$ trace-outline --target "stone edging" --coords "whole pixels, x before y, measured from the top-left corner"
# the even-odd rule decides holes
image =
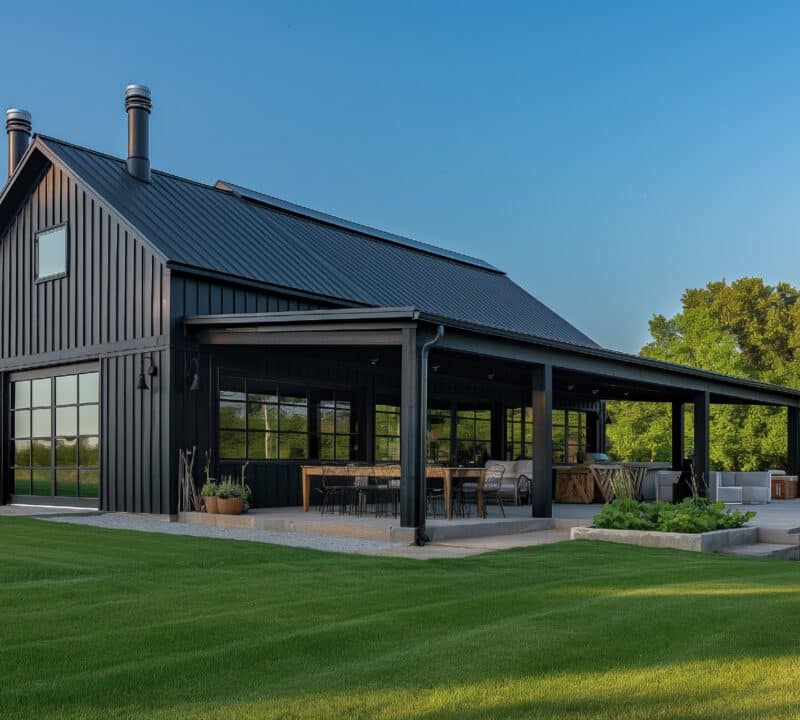
[[[698,552],[716,552],[729,546],[754,544],[758,542],[758,527],[745,526],[741,528],[720,530],[703,533],[681,533],[597,528],[593,527],[575,527],[571,529],[570,539],[597,540],[657,548],[667,548]]]

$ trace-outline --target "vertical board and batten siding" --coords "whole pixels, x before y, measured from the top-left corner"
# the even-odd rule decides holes
[[[161,260],[94,197],[74,181],[69,174],[51,164],[0,238],[0,294],[3,303],[0,312],[0,360],[9,360],[159,336],[168,332],[167,304],[169,288],[169,273]],[[34,275],[34,245],[37,231],[68,223],[68,271],[65,277],[36,282]]]
[[[94,195],[86,190],[68,172],[49,164],[0,238],[0,366],[23,369],[86,360],[101,360],[101,468],[100,509],[123,511],[169,512],[175,499],[169,484],[169,354],[167,344],[169,329],[169,272],[162,260]],[[34,273],[36,232],[65,223],[68,227],[67,276],[36,283]],[[142,358],[151,354],[159,371],[147,393],[134,390]],[[8,477],[10,461],[7,455],[2,459],[3,476]],[[3,448],[7,447],[7,428],[2,428]],[[9,482],[5,483],[3,498],[8,498]]]
[[[217,406],[216,399],[217,375],[220,365],[219,357],[236,357],[236,353],[222,349],[211,351],[207,348],[180,347],[183,336],[183,317],[191,315],[299,311],[331,307],[330,303],[319,304],[249,287],[237,287],[204,278],[188,276],[173,271],[170,293],[175,347],[173,353],[176,455],[180,447],[197,447],[196,478],[202,483],[205,452],[210,449],[215,457],[217,452],[216,425]],[[299,462],[272,462],[251,465],[254,504],[259,507],[297,505],[301,500],[299,484]],[[251,348],[241,366],[253,368],[263,367],[265,358],[270,355],[267,349],[261,351]],[[199,362],[201,388],[200,392],[188,393],[188,387],[192,379],[191,364],[195,357]],[[237,473],[237,465],[229,463],[215,463],[214,473]],[[302,366],[303,358],[295,356],[296,361]]]

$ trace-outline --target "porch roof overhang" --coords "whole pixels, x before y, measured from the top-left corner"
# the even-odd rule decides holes
[[[708,392],[712,403],[776,405],[800,408],[800,390],[718,373],[601,348],[568,344],[457,320],[410,307],[316,309],[309,311],[188,316],[184,320],[186,334],[196,342],[211,345],[336,346],[384,346],[401,345],[412,329],[420,334],[432,333],[441,324],[447,330],[435,349],[486,357],[513,363],[552,365],[555,391],[581,393],[589,399],[606,399],[691,402],[697,392]]]

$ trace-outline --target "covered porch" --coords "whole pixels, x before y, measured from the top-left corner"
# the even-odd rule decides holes
[[[297,506],[302,504],[301,466],[330,464],[399,465],[399,523],[423,541],[429,521],[428,474],[432,462],[447,467],[484,467],[487,461],[530,459],[529,503],[513,511],[536,519],[553,516],[553,464],[578,462],[586,452],[604,452],[604,400],[670,402],[673,409],[673,468],[679,469],[685,456],[683,410],[690,403],[694,416],[694,471],[709,478],[709,410],[713,403],[760,404],[787,407],[788,471],[796,475],[800,461],[800,392],[596,348],[560,343],[470,324],[408,308],[361,308],[296,312],[188,317],[186,321],[186,346],[176,354],[177,373],[185,372],[188,384],[179,400],[185,407],[186,426],[178,443],[212,451],[217,474],[234,474],[248,461],[248,480],[254,487],[255,505]],[[254,430],[248,423],[252,407],[257,418]]]

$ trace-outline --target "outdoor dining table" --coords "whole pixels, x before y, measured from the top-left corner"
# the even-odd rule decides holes
[[[401,478],[400,466],[384,465],[367,466],[339,465],[301,465],[301,481],[304,512],[308,512],[310,506],[312,477],[344,477],[363,476],[377,478]],[[484,507],[483,484],[485,476],[485,469],[481,467],[450,467],[428,466],[426,470],[427,479],[441,479],[443,484],[444,504],[444,514],[446,519],[452,519],[453,509],[453,491],[454,479],[476,480],[478,489],[476,501],[478,517],[482,517]]]

